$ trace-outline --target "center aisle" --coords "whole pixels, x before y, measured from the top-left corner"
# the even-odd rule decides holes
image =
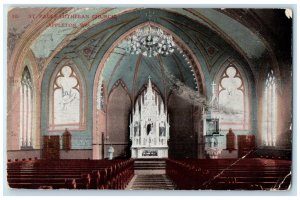
[[[174,190],[176,187],[168,177],[164,174],[147,174],[143,175],[135,175],[128,185],[129,186],[125,189],[132,190]]]

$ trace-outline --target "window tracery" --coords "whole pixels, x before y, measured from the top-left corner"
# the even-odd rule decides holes
[[[219,98],[220,122],[220,128],[224,130],[228,130],[231,128],[236,130],[240,130],[247,129],[246,110],[246,93],[244,83],[241,75],[237,69],[234,65],[229,65],[225,70],[220,79],[219,84],[218,90]]]
[[[262,128],[263,136],[263,141],[266,146],[275,146],[276,144],[276,128],[277,104],[276,83],[276,81],[273,70],[270,70],[270,71],[267,75],[264,88],[263,115],[263,124]]]
[[[21,148],[25,148],[32,147],[32,141],[33,121],[32,123],[33,115],[32,117],[33,113],[32,111],[33,107],[33,85],[31,76],[28,68],[27,65],[24,69],[22,76],[21,82],[20,95],[20,146]]]
[[[53,82],[52,89],[50,96],[51,100],[50,101],[51,112],[50,117],[50,130],[65,130],[65,128],[72,129],[80,129],[83,123],[82,119],[83,111],[83,103],[82,92],[83,94],[81,83],[80,85],[80,80],[78,76],[72,67],[68,65],[64,65],[56,74]]]

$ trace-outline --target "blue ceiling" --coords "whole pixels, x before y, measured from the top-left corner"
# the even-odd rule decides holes
[[[104,54],[118,38],[136,26],[149,21],[160,25],[174,33],[178,37],[189,47],[200,63],[202,68],[201,70],[205,76],[217,65],[224,56],[240,58],[243,57],[223,38],[216,32],[212,31],[208,25],[200,23],[185,16],[180,14],[160,9],[140,9],[133,12],[126,13],[97,25],[84,32],[76,38],[58,54],[57,59],[67,56],[72,59],[81,59],[93,76],[94,75]],[[103,69],[101,75],[107,93],[110,93],[116,81],[121,80],[125,83],[129,93],[135,96],[140,89],[147,83],[148,77],[150,75],[155,86],[156,85],[162,95],[167,95],[175,82],[179,81],[192,90],[197,91],[197,84],[193,74],[196,73],[190,67],[185,59],[185,55],[177,50],[171,55],[164,57],[159,56],[150,58],[139,55],[130,55],[125,52],[126,44],[123,39],[112,51],[107,59]]]

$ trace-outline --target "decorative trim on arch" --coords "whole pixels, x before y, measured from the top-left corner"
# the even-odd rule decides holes
[[[122,79],[118,79],[114,84],[112,88],[109,93],[108,98],[108,102],[109,100],[109,99],[114,90],[120,85],[121,85],[126,92],[129,97],[132,103],[132,99],[131,99],[129,91],[126,85]]]
[[[232,58],[233,57],[228,57],[228,58],[224,60],[219,68],[215,74],[213,80],[217,83],[219,82],[222,77],[222,76],[226,69],[230,66],[234,66],[238,71],[242,78],[242,79],[246,79],[244,80],[244,84],[247,90],[249,90],[249,84],[250,78],[248,74],[246,72],[241,66],[236,59]]]
[[[97,110],[105,111],[107,106],[107,95],[106,95],[107,93],[105,85],[103,81],[104,80],[99,80],[97,87],[97,101],[96,99],[97,103],[96,104]]]
[[[202,68],[196,56],[186,43],[174,33],[157,23],[150,22],[152,26],[155,26],[164,30],[167,34],[172,35],[173,39],[182,51],[186,57],[186,61],[189,62],[192,69],[195,73],[195,77],[197,84],[198,92],[201,94],[206,95],[206,89],[204,73],[202,72]],[[132,28],[119,37],[118,39],[111,44],[110,48],[106,51],[101,60],[96,71],[94,80],[93,89],[93,105],[96,105],[97,97],[97,87],[98,83],[102,76],[101,75],[102,73],[108,58],[109,58],[115,48],[126,38],[133,33],[138,29],[146,25],[149,25],[149,20],[136,26]],[[110,95],[116,86],[121,83],[124,88],[124,85],[126,90],[132,103],[134,101],[133,97],[129,94],[128,89],[122,80],[118,80],[114,85],[112,89],[107,94],[107,102],[108,104]],[[93,135],[97,133],[96,125],[97,121],[96,118],[93,118]],[[96,116],[97,110],[95,106],[93,108],[93,116]],[[164,103],[167,105],[167,102]]]
[[[184,55],[186,61],[191,67],[194,72],[198,90],[200,94],[206,94],[206,89],[204,80],[204,75],[201,71],[201,66],[197,59],[197,58],[193,53],[192,51],[185,42],[180,39],[177,35],[168,29],[161,25],[156,23],[147,21],[136,26],[129,30],[116,40],[106,52],[102,58],[97,70],[94,81],[94,85],[96,84],[104,67],[106,62],[110,55],[113,51],[112,50],[117,47],[120,43],[122,41],[137,30],[138,29],[142,27],[150,24],[152,26],[157,27],[165,31],[167,34],[172,35],[174,41],[182,51],[181,53]]]

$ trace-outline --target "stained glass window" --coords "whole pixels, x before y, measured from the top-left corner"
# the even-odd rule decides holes
[[[32,110],[33,104],[33,88],[32,79],[29,70],[26,66],[23,72],[22,76],[20,92],[20,146],[21,148],[32,147],[32,124],[33,114]]]
[[[76,129],[80,128],[81,122],[81,118],[83,107],[82,97],[81,92],[82,88],[78,77],[74,70],[71,66],[63,66],[57,73],[53,82],[52,94],[50,104],[51,109],[50,118],[50,130],[53,129],[65,130],[65,128],[72,129]]]
[[[266,80],[264,90],[263,112],[263,130],[262,128],[263,136],[263,141],[266,146],[275,146],[276,144],[276,123],[277,105],[276,84],[276,82],[273,70],[271,70],[268,74]]]
[[[226,69],[221,77],[219,84],[219,99],[220,121],[220,129],[225,130],[229,130],[229,128],[236,130],[242,130],[247,128],[246,118],[246,114],[245,89],[243,81],[241,76],[237,68],[232,65],[226,68]]]

